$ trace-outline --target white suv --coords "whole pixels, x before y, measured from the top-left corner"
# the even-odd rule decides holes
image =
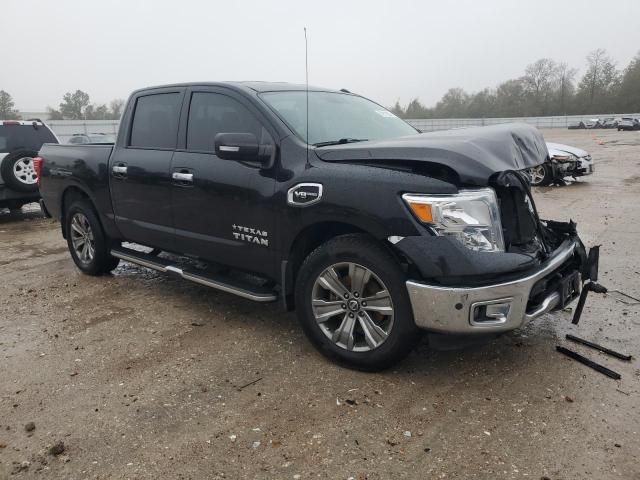
[[[18,121],[14,120],[0,120],[0,208],[19,209],[23,204],[39,200],[39,196],[36,173],[33,159],[44,143],[59,143],[58,139],[46,124],[39,120]]]

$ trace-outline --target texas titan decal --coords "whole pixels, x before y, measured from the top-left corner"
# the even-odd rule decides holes
[[[232,226],[233,230],[232,234],[236,240],[242,241],[268,247],[269,246],[268,233],[267,231],[262,230],[234,224]]]

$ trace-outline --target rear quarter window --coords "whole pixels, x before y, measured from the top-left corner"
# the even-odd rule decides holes
[[[40,125],[36,127],[32,125],[0,125],[0,153],[9,153],[21,149],[27,149],[37,151],[41,148],[44,143],[58,143],[54,135],[47,127]]]
[[[129,145],[133,147],[156,149],[171,149],[176,147],[176,142],[182,93],[164,93],[141,96],[137,98],[134,112]]]

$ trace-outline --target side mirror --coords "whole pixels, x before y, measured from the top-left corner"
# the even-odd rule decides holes
[[[220,159],[242,161],[250,161],[255,162],[260,161],[260,154],[261,147],[255,134],[249,133],[218,133],[214,138],[214,143],[215,153]]]

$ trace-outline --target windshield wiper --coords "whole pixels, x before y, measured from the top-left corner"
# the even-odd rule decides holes
[[[320,142],[312,144],[313,146],[318,147],[328,146],[335,145],[360,142],[367,141],[368,139],[346,138],[341,138],[343,139],[321,142]]]

